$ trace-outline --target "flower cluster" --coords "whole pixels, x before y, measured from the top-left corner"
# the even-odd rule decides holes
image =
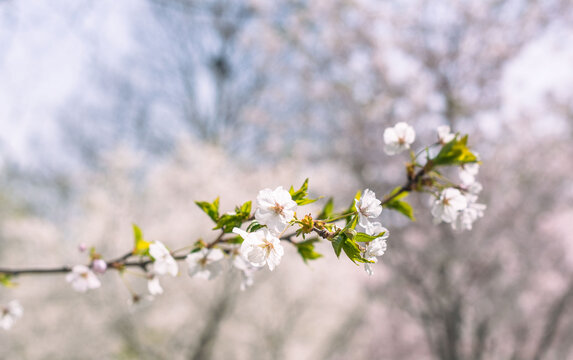
[[[450,223],[454,230],[471,230],[475,221],[483,216],[486,206],[477,202],[478,195],[482,187],[476,180],[479,169],[479,158],[477,153],[472,153],[466,146],[467,136],[458,140],[458,134],[452,133],[449,126],[445,125],[437,128],[437,141],[436,145],[441,147],[440,151],[436,157],[432,158],[428,157],[424,165],[418,164],[417,160],[409,166],[410,172],[418,166],[422,168],[416,177],[412,172],[408,175],[419,182],[409,184],[410,187],[415,187],[419,190],[425,189],[435,194],[431,202],[431,212],[435,223],[445,222]],[[409,149],[415,139],[415,133],[413,128],[405,123],[400,122],[384,131],[385,150],[387,154],[393,155]],[[458,175],[461,183],[457,184],[448,180],[441,174],[437,172],[431,172],[440,166],[458,166]],[[416,155],[412,153],[412,158],[417,159]]]
[[[487,205],[477,202],[479,192],[481,192],[482,188],[481,184],[475,180],[479,170],[479,158],[478,154],[474,152],[475,160],[477,161],[459,164],[458,173],[461,183],[454,187],[450,187],[444,188],[432,202],[432,213],[435,223],[445,222],[450,223],[453,229],[458,231],[467,230],[471,230],[475,221],[483,216]],[[438,128],[438,136],[440,145],[444,146],[452,141],[455,141],[456,135],[451,133],[449,126],[442,126]]]
[[[367,243],[362,255],[369,262],[364,264],[365,271],[370,275],[373,275],[372,263],[376,263],[379,257],[385,253],[387,246],[386,240],[389,236],[388,230],[382,226],[381,222],[374,222],[370,219],[375,219],[379,217],[382,211],[381,201],[377,199],[374,192],[368,189],[365,189],[360,200],[355,200],[355,206],[358,212],[359,218],[359,224],[364,230],[367,235],[374,236],[375,238]]]
[[[480,164],[478,156],[467,148],[467,137],[452,132],[449,126],[440,126],[437,130],[437,141],[415,153],[411,148],[417,135],[410,125],[401,121],[383,132],[384,151],[391,156],[409,150],[410,162],[406,164],[406,182],[379,199],[370,188],[357,193],[350,207],[338,212],[334,212],[334,200],[328,200],[318,215],[308,213],[301,217],[296,216],[300,207],[317,201],[308,197],[308,178],[297,191],[292,186],[288,191],[280,186],[273,189],[265,188],[257,194],[254,212],[250,200],[236,207],[234,212],[219,213],[219,197],[212,202],[195,202],[213,221],[219,234],[212,242],[199,239],[190,246],[172,252],[161,241],[146,241],[140,229],[134,224],[134,248],[122,257],[106,261],[92,247],[89,264],[62,268],[67,274],[65,278],[74,290],[82,293],[102,287],[100,278],[111,269],[119,272],[122,277],[135,273],[126,269],[132,266],[141,272],[135,274],[147,280],[147,295],[137,294],[129,284],[127,279],[123,279],[132,296],[131,303],[135,304],[144,299],[151,299],[165,292],[160,282],[160,277],[169,275],[176,278],[179,274],[178,261],[185,260],[188,276],[209,281],[228,270],[240,273],[242,291],[253,284],[255,273],[267,267],[272,272],[279,266],[285,253],[284,244],[292,245],[305,263],[322,257],[314,246],[322,241],[330,243],[337,258],[344,254],[355,264],[364,264],[365,271],[371,276],[374,271],[373,266],[386,251],[389,232],[379,220],[384,208],[399,212],[415,221],[413,209],[405,198],[412,192],[432,193],[431,212],[435,223],[447,222],[456,230],[471,230],[475,221],[483,216],[486,206],[478,202],[478,195],[483,187],[476,180]],[[0,308],[0,328],[9,329],[22,314],[22,307],[15,300]],[[0,271],[0,283],[9,285],[11,276],[35,271]],[[459,182],[450,181],[444,168],[458,168]],[[80,245],[79,252],[85,252],[88,246]],[[57,268],[54,273],[63,272],[61,268]]]

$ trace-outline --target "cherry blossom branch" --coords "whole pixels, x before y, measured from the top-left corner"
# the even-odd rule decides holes
[[[72,266],[62,266],[51,268],[32,268],[16,269],[0,268],[0,275],[17,276],[23,275],[52,274],[57,274],[68,273],[72,271]],[[107,268],[119,270],[129,267],[133,267],[140,268],[147,272],[147,266],[153,263],[153,260],[149,258],[143,258],[137,261],[128,261],[129,258],[135,256],[133,252],[129,252],[117,258],[106,262]],[[413,191],[417,183],[431,170],[432,166],[430,161],[413,176],[410,176],[408,180],[398,191],[391,195],[384,197],[381,201],[381,205],[385,205],[403,193],[409,191]],[[338,233],[334,231],[329,231],[324,228],[315,226],[311,230],[324,239],[331,240]],[[221,231],[217,238],[213,241],[205,245],[206,249],[210,249],[219,244],[224,243],[228,240],[224,239],[225,232]],[[280,240],[286,241],[294,244],[292,238],[296,236],[296,232],[280,237]],[[332,219],[328,219],[328,222],[340,220],[352,215],[356,214],[356,212],[351,212],[339,216]],[[172,256],[175,260],[180,261],[185,259],[186,255]],[[254,215],[248,217],[248,220],[254,220]]]
[[[68,273],[72,271],[72,266],[59,266],[61,267],[45,268],[28,268],[18,269],[0,268],[0,275],[18,276],[23,275],[55,274]],[[105,262],[108,268],[119,270],[130,267],[138,267],[144,269],[154,261],[148,258],[143,258],[137,261],[127,261],[131,257],[135,255],[131,252],[116,259]],[[186,255],[173,256],[174,260],[180,261],[185,259]],[[90,263],[90,269],[92,266]]]
[[[280,241],[288,242],[294,246],[305,263],[323,256],[315,250],[315,243],[324,240],[330,242],[337,257],[344,253],[355,264],[364,264],[364,270],[370,275],[374,274],[372,266],[385,252],[389,232],[378,219],[384,207],[397,211],[414,221],[413,209],[404,199],[409,192],[432,193],[435,197],[431,212],[437,222],[450,223],[455,230],[469,230],[475,220],[483,216],[485,205],[476,202],[481,185],[475,181],[479,163],[477,156],[466,147],[468,137],[450,133],[449,126],[438,130],[439,142],[430,146],[442,145],[438,154],[430,158],[429,147],[424,148],[427,154],[425,165],[418,163],[417,158],[423,151],[416,154],[410,152],[411,161],[405,167],[407,181],[380,200],[370,188],[357,193],[351,206],[340,212],[334,212],[334,202],[331,198],[316,217],[310,213],[299,219],[295,214],[300,207],[317,201],[308,197],[308,178],[297,191],[292,186],[288,191],[280,186],[275,189],[262,189],[257,196],[255,212],[250,201],[235,207],[235,211],[222,213],[219,208],[219,197],[211,202],[199,201],[195,202],[215,224],[213,229],[219,231],[211,242],[200,239],[185,247],[171,251],[160,241],[146,241],[141,230],[134,224],[134,245],[131,251],[107,261],[92,247],[87,265],[81,265],[40,268],[0,268],[0,285],[11,286],[11,278],[23,275],[66,274],[66,279],[76,291],[85,292],[102,286],[98,276],[111,269],[122,275],[132,274],[146,279],[150,297],[164,293],[158,277],[165,275],[177,276],[180,272],[178,261],[185,260],[190,277],[213,279],[228,265],[241,272],[241,290],[253,284],[253,273],[267,266],[271,272],[280,264],[284,251]],[[402,122],[384,131],[385,153],[393,155],[409,150],[416,136],[413,128]],[[19,303],[14,302],[0,309],[0,327],[8,328],[22,313]],[[434,168],[459,165],[462,186],[450,181]],[[125,277],[121,276],[135,303],[146,297],[135,292]],[[551,342],[551,332],[541,344],[539,353],[543,353],[545,344]],[[140,270],[127,272],[128,267]],[[319,237],[305,238],[314,233]],[[224,264],[223,259],[230,260],[229,265]],[[293,232],[285,234],[293,226]]]

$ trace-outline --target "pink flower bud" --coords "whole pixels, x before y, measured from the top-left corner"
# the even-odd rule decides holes
[[[78,251],[81,252],[85,252],[87,249],[87,245],[84,243],[80,243],[78,246]]]
[[[96,259],[93,261],[92,268],[95,273],[97,273],[101,274],[105,273],[106,269],[107,269],[107,265],[105,261],[101,259]]]

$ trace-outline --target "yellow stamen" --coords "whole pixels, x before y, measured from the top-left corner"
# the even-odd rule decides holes
[[[284,215],[283,213],[284,207],[277,203],[275,203],[275,206],[271,208],[277,215]]]

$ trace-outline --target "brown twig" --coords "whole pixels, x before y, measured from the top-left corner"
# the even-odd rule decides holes
[[[9,276],[31,275],[42,274],[54,274],[67,273],[72,271],[72,266],[62,266],[50,268],[30,268],[16,269],[0,268],[0,275]],[[147,272],[147,266],[154,261],[148,257],[143,257],[138,260],[127,261],[135,254],[131,251],[117,258],[106,262],[108,268],[112,269],[121,270],[127,267],[138,267]],[[414,175],[409,177],[407,182],[395,193],[385,198],[381,201],[381,205],[384,205],[397,197],[405,191],[412,191],[422,178],[432,169],[433,165],[429,160],[427,164]],[[315,226],[312,230],[323,238],[331,240],[338,232],[331,232],[323,228],[319,228]],[[227,242],[224,238],[225,232],[221,231],[217,238],[205,247],[209,249],[220,243]],[[281,237],[280,239],[293,243],[292,239],[297,233],[292,233]],[[173,256],[177,260],[181,260],[185,259],[186,255]],[[255,216],[251,216],[246,220],[253,220]]]

